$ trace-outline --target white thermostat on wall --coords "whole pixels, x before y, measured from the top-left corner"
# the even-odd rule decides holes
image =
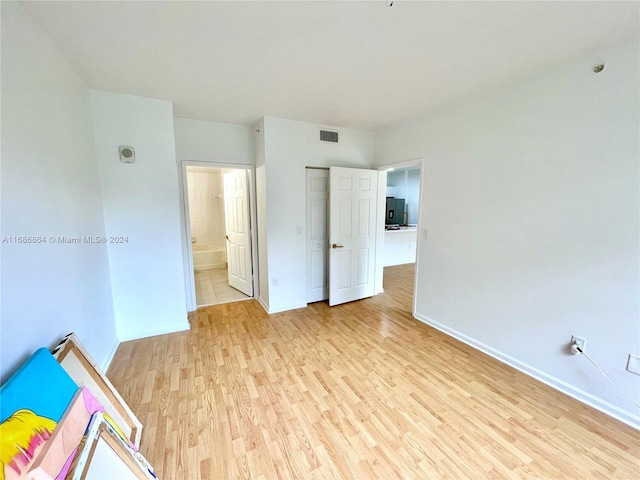
[[[135,151],[133,147],[129,146],[119,146],[120,161],[124,163],[134,163],[135,161]]]

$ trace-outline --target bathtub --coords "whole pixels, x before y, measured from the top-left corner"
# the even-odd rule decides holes
[[[219,268],[226,268],[226,252],[224,246],[213,244],[192,244],[193,260],[194,270],[201,270]]]

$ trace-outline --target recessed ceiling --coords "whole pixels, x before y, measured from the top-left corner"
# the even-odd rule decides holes
[[[174,101],[174,114],[179,117],[238,124],[251,125],[264,115],[353,128],[371,129],[424,113],[448,103],[513,82],[579,56],[639,36],[639,2],[413,2],[397,0],[388,8],[382,0],[361,2],[159,2],[30,1],[23,4],[26,11],[51,38],[89,87]]]

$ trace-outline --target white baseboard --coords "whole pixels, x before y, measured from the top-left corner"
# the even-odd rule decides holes
[[[612,417],[617,419],[634,428],[640,430],[640,417],[622,409],[608,402],[571,385],[534,367],[516,359],[470,337],[425,316],[415,313],[414,317],[418,320],[502,362],[526,374],[563,393]]]
[[[268,314],[273,314],[300,308],[304,308],[308,307],[306,302],[304,303],[294,304],[280,307],[274,308],[267,310]]]
[[[178,332],[188,330],[190,329],[190,325],[188,321],[168,326],[160,329],[148,330],[149,331],[138,332],[131,334],[119,336],[120,342],[122,342],[155,336]]]
[[[265,301],[262,297],[259,297],[256,299],[267,313],[268,314],[273,314],[294,309],[307,307],[307,303],[297,304],[286,306],[281,307],[273,309],[270,309],[269,303]]]
[[[100,368],[101,368],[103,372],[107,372],[108,369],[111,363],[120,344],[119,340],[114,345],[111,350],[103,361],[102,363],[101,361]]]
[[[266,302],[261,296],[255,299],[258,301],[258,302],[263,308],[268,315],[269,311],[269,307],[268,302]]]
[[[273,314],[291,310],[301,308],[305,308],[309,305],[306,303],[301,303],[284,306],[281,307],[271,308],[268,302],[264,300],[261,296],[256,299],[268,314]]]

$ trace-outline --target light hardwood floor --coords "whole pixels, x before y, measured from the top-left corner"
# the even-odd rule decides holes
[[[107,374],[144,424],[141,448],[161,479],[298,478],[390,479],[395,478],[461,478],[628,479],[640,477],[640,433],[415,320],[411,315],[413,266],[385,268],[385,294],[330,309],[325,303],[312,304],[307,308],[268,316],[255,300],[202,308],[191,316],[192,331],[122,343]]]

